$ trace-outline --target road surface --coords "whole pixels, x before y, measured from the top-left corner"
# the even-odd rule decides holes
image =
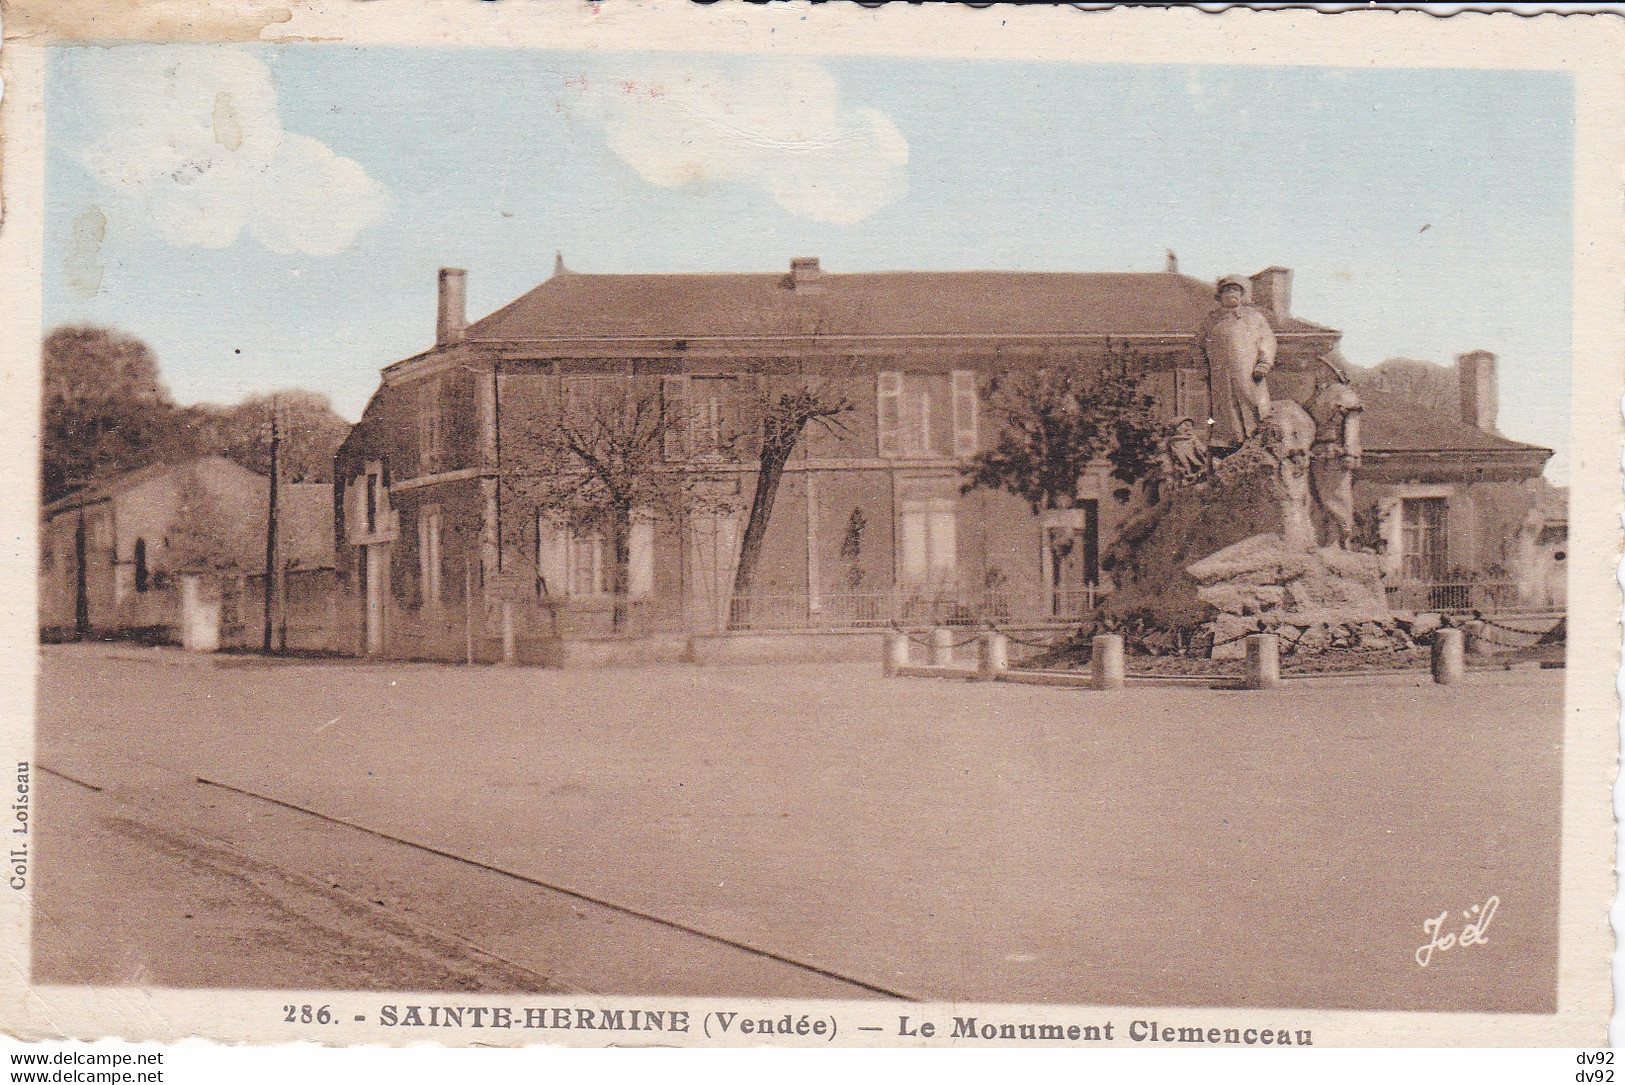
[[[34,972],[39,980],[231,986],[443,987],[810,997],[1549,1012],[1555,1005],[1562,671],[1479,674],[1452,688],[1417,679],[1322,679],[1272,693],[1138,686],[1119,692],[878,677],[878,665],[629,669],[585,672],[395,664],[272,664],[65,645],[42,654],[36,761],[101,792],[47,777],[41,791]],[[1492,937],[1417,966],[1425,919],[1460,912],[1498,897]],[[268,947],[264,962],[245,963],[232,946]]]

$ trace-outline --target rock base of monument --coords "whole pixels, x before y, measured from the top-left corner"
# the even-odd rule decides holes
[[[1211,637],[1213,659],[1241,659],[1245,653],[1245,636],[1256,632],[1278,634],[1283,653],[1315,653],[1331,649],[1388,651],[1412,647],[1414,642],[1388,608],[1376,555],[1332,548],[1289,550],[1279,534],[1253,535],[1186,567],[1185,573],[1198,584],[1196,598],[1218,612],[1202,629]]]

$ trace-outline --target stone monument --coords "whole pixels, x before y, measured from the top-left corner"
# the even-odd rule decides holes
[[[1107,557],[1121,585],[1107,605],[1112,616],[1169,632],[1180,642],[1210,643],[1214,659],[1242,659],[1248,633],[1278,634],[1287,653],[1310,653],[1332,648],[1380,650],[1408,647],[1411,642],[1389,612],[1376,555],[1345,548],[1341,532],[1323,546],[1316,533],[1310,456],[1318,425],[1305,409],[1289,398],[1272,401],[1257,431],[1224,458],[1214,460],[1206,478],[1166,491],[1164,499],[1125,525],[1121,541]]]

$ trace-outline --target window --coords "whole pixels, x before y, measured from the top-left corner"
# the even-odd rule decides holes
[[[424,605],[437,607],[442,602],[441,585],[442,561],[441,555],[442,537],[441,515],[438,508],[430,507],[420,511],[418,522],[418,538],[420,569],[420,584]]]
[[[906,374],[895,371],[882,371],[877,376],[877,442],[879,455],[915,457],[931,455],[935,451],[933,443],[930,376],[920,374]],[[971,393],[974,399],[974,378],[972,374]],[[956,424],[955,438],[957,447],[959,432]],[[958,414],[958,399],[956,395],[955,413]],[[974,428],[974,409],[970,415]]]
[[[730,375],[706,375],[702,376],[670,376],[662,378],[662,391],[664,426],[664,456],[669,461],[697,457],[712,457],[728,453],[734,448],[741,429],[739,379]]]
[[[418,410],[420,465],[426,471],[437,471],[442,467],[444,458],[443,439],[443,391],[441,378],[437,376],[424,380],[419,386],[419,399]]]
[[[1405,579],[1426,582],[1440,582],[1447,578],[1447,500],[1442,497],[1404,499],[1402,509],[1402,542],[1403,574]]]
[[[955,580],[957,575],[957,540],[955,502],[951,499],[924,499],[904,502],[901,508],[899,531],[902,580],[909,583],[946,583]]]
[[[607,595],[612,577],[614,556],[610,541],[601,531],[570,531],[550,518],[546,511],[537,514],[537,557],[538,591],[545,595],[582,598]],[[629,535],[628,593],[634,597],[648,596],[653,593],[654,548],[654,522],[635,512]]]
[[[137,538],[134,545],[134,584],[136,592],[145,594],[149,589],[149,574],[146,544],[144,538]]]
[[[704,457],[722,455],[731,450],[738,435],[739,423],[739,399],[736,378],[727,376],[694,377],[691,381],[690,420],[690,446],[693,455]]]
[[[378,475],[369,472],[366,477],[365,504],[365,518],[366,530],[368,534],[374,534],[377,530],[378,496]]]

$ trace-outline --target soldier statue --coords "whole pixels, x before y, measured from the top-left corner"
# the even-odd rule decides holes
[[[1361,400],[1349,382],[1349,376],[1344,366],[1335,356],[1328,354],[1318,358],[1316,369],[1316,391],[1306,407],[1316,427],[1310,454],[1311,464],[1310,477],[1315,500],[1331,522],[1332,536],[1326,544],[1348,550],[1354,533],[1353,473],[1360,467],[1362,452],[1360,436]]]
[[[1211,416],[1208,421],[1208,448],[1216,455],[1225,455],[1257,432],[1261,421],[1270,411],[1270,394],[1265,378],[1275,364],[1276,338],[1264,314],[1246,303],[1247,280],[1239,276],[1225,276],[1218,281],[1216,295],[1218,306],[1204,321],[1198,335],[1199,346],[1207,365]]]

